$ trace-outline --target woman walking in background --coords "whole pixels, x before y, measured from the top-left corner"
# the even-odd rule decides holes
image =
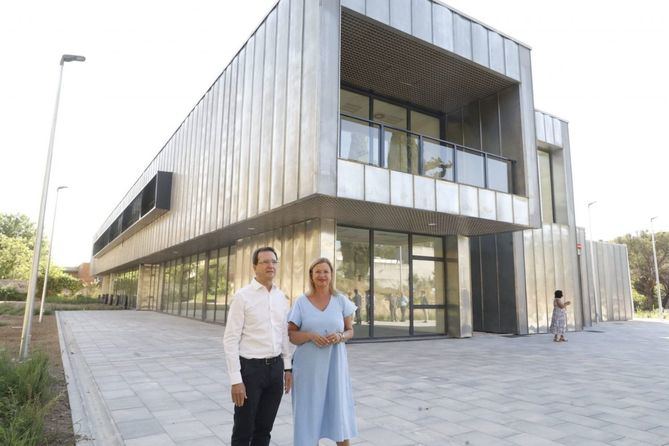
[[[357,307],[347,298],[336,291],[332,286],[333,268],[328,258],[319,258],[312,263],[309,269],[309,291],[298,298],[288,317],[288,329],[290,341],[298,346],[293,356],[293,390],[294,446],[317,446],[320,438],[328,438],[337,442],[337,446],[349,446],[349,439],[358,436],[345,342],[353,337],[352,317]]]
[[[554,336],[553,342],[565,342],[567,341],[564,336],[567,326],[567,320],[566,307],[570,305],[570,301],[563,302],[563,292],[560,290],[556,290],[554,294],[554,304],[550,327],[550,331]]]

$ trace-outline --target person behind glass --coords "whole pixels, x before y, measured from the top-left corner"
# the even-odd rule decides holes
[[[359,292],[357,288],[355,290],[354,288],[353,302],[356,307],[355,314],[355,323],[358,325],[362,324],[361,323],[361,311],[362,297]]]
[[[253,254],[252,259],[255,278],[235,294],[229,309],[223,342],[231,388],[231,395],[234,406],[234,422],[231,442],[232,446],[265,446],[270,444],[270,435],[283,393],[289,393],[292,384],[291,363],[291,348],[286,327],[289,303],[284,294],[273,282],[276,274],[278,259],[275,250],[270,247],[257,248]]]
[[[570,305],[570,301],[563,302],[563,292],[560,290],[555,290],[554,297],[553,310],[550,327],[550,332],[554,335],[553,342],[565,342],[567,341],[564,336],[567,326],[567,318],[566,307]]]
[[[309,291],[296,300],[288,318],[288,329],[290,341],[297,346],[293,359],[294,381],[292,400],[293,405],[294,433],[293,446],[317,446],[321,437],[336,441],[338,446],[349,446],[349,440],[357,435],[356,419],[345,342],[353,337],[352,317],[357,307],[347,298],[335,290],[332,285],[333,269],[331,262],[326,258],[319,258],[309,266]]]

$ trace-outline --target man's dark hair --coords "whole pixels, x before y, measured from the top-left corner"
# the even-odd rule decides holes
[[[258,264],[258,259],[259,253],[264,252],[271,252],[274,254],[274,258],[278,260],[278,256],[274,248],[267,246],[263,247],[261,247],[255,250],[252,257],[253,264],[254,266]]]

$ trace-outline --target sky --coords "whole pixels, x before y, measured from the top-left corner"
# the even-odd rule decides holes
[[[85,63],[67,63],[64,73],[44,234],[50,233],[56,186],[69,186],[60,193],[52,256],[57,265],[72,266],[89,261],[94,233],[273,6],[276,0],[188,0],[117,0],[113,2],[82,0],[0,2],[0,46],[3,56],[0,66],[0,213],[23,213],[37,221],[59,72],[61,53],[86,55]],[[664,87],[669,75],[667,53],[669,42],[669,2],[644,1],[452,0],[444,3],[532,47],[534,107],[569,121],[574,181],[577,226],[588,227],[587,203],[591,201],[593,237],[604,240],[650,228],[650,218],[656,216],[655,230],[669,231],[669,209],[664,178],[669,159],[666,134],[669,121],[669,89]]]

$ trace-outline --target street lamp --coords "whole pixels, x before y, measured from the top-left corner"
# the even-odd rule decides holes
[[[74,55],[65,54],[61,56],[60,65],[60,73],[54,111],[46,164],[42,188],[41,200],[35,242],[30,280],[28,286],[22,331],[19,358],[21,361],[27,359],[31,333],[32,317],[35,292],[37,285],[37,280],[39,272],[39,264],[45,211],[48,194],[48,189],[52,162],[53,148],[62,82],[64,63],[73,61],[80,62],[84,62],[86,57]]]
[[[663,308],[662,304],[659,277],[659,272],[657,260],[656,249],[655,235],[653,225],[653,221],[658,218],[657,216],[650,219],[651,225],[651,229],[652,243],[653,253],[655,272],[656,290],[657,298],[658,302],[659,314],[660,319],[663,319]]]
[[[599,301],[599,297],[597,279],[597,274],[595,264],[595,251],[594,238],[592,228],[591,206],[597,203],[597,201],[592,201],[587,204],[588,212],[588,222],[590,237],[590,254],[591,266],[593,281],[593,287],[595,303],[595,316],[596,322],[601,322],[601,309]]]
[[[41,302],[38,322],[41,323],[42,321],[45,299],[47,291],[48,278],[54,237],[55,226],[57,209],[58,203],[58,199],[60,191],[67,188],[67,186],[58,186],[57,189],[53,218],[50,237],[49,242],[50,243],[46,267],[44,275],[44,279]]]

